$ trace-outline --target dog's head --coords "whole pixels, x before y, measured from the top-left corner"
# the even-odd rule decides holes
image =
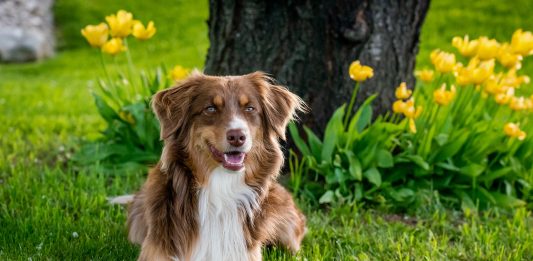
[[[241,76],[230,76],[222,77],[208,76],[197,72],[176,86],[158,93],[153,98],[153,108],[160,122],[161,128],[161,139],[165,140],[165,149],[161,159],[163,168],[177,160],[187,161],[191,168],[209,171],[219,166],[231,171],[241,171],[246,168],[248,156],[252,154],[260,155],[266,146],[279,146],[278,139],[285,139],[285,130],[288,123],[295,115],[296,110],[302,110],[304,105],[301,99],[281,86],[275,85],[271,79],[263,73],[259,72]],[[175,151],[181,151],[187,159],[179,159]]]

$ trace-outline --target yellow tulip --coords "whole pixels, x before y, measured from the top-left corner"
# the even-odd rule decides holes
[[[468,85],[473,83],[472,79],[471,71],[464,67],[461,63],[457,63],[457,64],[454,68],[454,74],[456,82],[458,85],[463,86]]]
[[[420,106],[416,107],[416,109],[415,110],[415,105],[413,97],[406,102],[406,107],[403,112],[406,117],[415,119],[419,117],[421,113],[423,108]]]
[[[102,47],[102,51],[111,55],[115,55],[126,50],[126,48],[123,44],[122,39],[118,38],[112,38],[112,39],[105,43]]]
[[[504,127],[504,131],[506,135],[512,138],[517,138],[520,140],[524,140],[526,137],[526,133],[520,129],[518,124],[512,123],[507,123]]]
[[[514,32],[512,38],[511,43],[511,47],[514,53],[519,54],[524,56],[529,55],[533,53],[533,35],[530,31],[523,32],[522,29],[518,29],[518,30]]]
[[[100,47],[104,45],[108,38],[108,34],[109,30],[107,25],[105,23],[101,23],[97,25],[88,25],[84,28],[81,31],[81,33],[89,43],[92,47],[100,48]]]
[[[396,88],[395,95],[397,99],[406,99],[410,97],[412,93],[412,91],[408,89],[405,82],[403,82]]]
[[[136,21],[133,26],[133,30],[132,35],[136,38],[140,40],[145,40],[149,39],[156,33],[156,29],[152,20],[149,22],[146,27],[140,22]]]
[[[516,73],[516,69],[510,69],[505,75],[502,79],[502,85],[519,88],[518,87],[523,84],[527,84],[530,82],[530,78],[527,76],[517,76]]]
[[[497,58],[500,63],[501,64],[505,67],[509,69],[514,69],[519,70],[521,67],[522,56],[519,54],[515,54],[509,44],[505,43],[501,47]]]
[[[500,73],[497,75],[491,75],[484,84],[484,91],[490,94],[495,95],[501,93],[502,93],[505,91],[503,87],[500,83],[500,78],[501,80],[502,74]]]
[[[373,70],[371,67],[362,65],[361,66],[360,61],[356,61],[352,62],[349,68],[349,74],[352,79],[358,82],[362,82],[368,79],[373,77]]]
[[[509,103],[512,98],[513,96],[514,98],[514,88],[510,88],[504,93],[500,93],[498,94],[494,97],[496,102],[501,105],[503,105]]]
[[[176,81],[182,80],[186,78],[189,74],[189,70],[188,70],[183,67],[179,65],[176,65],[171,71],[171,78]]]
[[[398,100],[393,103],[393,111],[394,113],[403,114],[407,107],[407,105],[404,101],[400,100]]]
[[[422,69],[424,70],[417,71],[416,70],[415,75],[421,80],[428,83],[432,81],[434,77],[434,71],[432,70],[426,69]]]
[[[511,109],[515,111],[519,111],[527,109],[528,107],[526,100],[524,97],[512,97],[510,101],[509,106]]]
[[[434,99],[437,104],[444,106],[448,105],[454,98],[456,93],[456,89],[454,85],[451,85],[450,91],[446,91],[446,84],[444,83],[440,88],[434,91]]]
[[[471,78],[473,83],[476,84],[480,84],[486,81],[493,73],[495,64],[494,59],[489,59],[491,60],[484,61],[479,63],[479,66],[471,68]],[[473,62],[476,63],[478,62]]]
[[[494,39],[489,39],[486,37],[481,37],[478,39],[479,43],[479,44],[477,52],[477,56],[482,60],[486,60],[494,58],[496,58],[499,52],[500,44]]]
[[[456,81],[458,85],[478,84],[482,84],[484,82],[493,74],[494,70],[495,63],[493,59],[486,61],[480,61],[476,56],[469,61],[468,67],[461,66],[460,64],[456,66],[455,71]]]
[[[405,115],[409,120],[409,128],[411,132],[416,133],[416,125],[414,119],[418,118],[420,115],[422,111],[422,107],[420,106],[415,109],[414,99],[410,98],[407,102],[401,101],[403,100],[398,100],[393,103],[393,112],[396,113]]]
[[[453,71],[454,67],[455,67],[456,59],[454,54],[441,51],[437,49],[432,52],[430,56],[432,64],[434,65],[436,70],[442,73],[445,73]]]
[[[131,33],[133,24],[134,22],[132,13],[123,10],[119,10],[116,15],[114,15],[106,16],[106,20],[110,27],[111,31],[111,36],[114,37],[118,37],[122,38],[126,37]]]
[[[409,118],[409,128],[412,133],[416,133],[417,132],[415,120],[413,118]]]
[[[477,52],[478,46],[479,46],[479,42],[478,40],[474,40],[470,41],[468,35],[467,35],[463,37],[465,38],[455,37],[452,40],[452,46],[453,46],[458,49],[458,50],[463,56],[468,57],[474,56]]]

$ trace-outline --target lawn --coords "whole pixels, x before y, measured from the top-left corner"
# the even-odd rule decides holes
[[[122,8],[130,11],[143,21],[153,19],[158,29],[155,40],[131,46],[133,58],[141,68],[150,68],[163,64],[168,67],[178,64],[188,67],[202,67],[208,45],[207,32],[207,1],[158,1],[158,6],[146,1],[107,1],[57,0],[55,8],[59,51],[56,57],[36,64],[0,65],[0,135],[0,260],[75,260],[79,259],[106,260],[132,260],[137,256],[139,248],[126,242],[125,209],[119,206],[111,206],[106,203],[106,197],[135,191],[143,181],[144,173],[136,173],[108,176],[91,169],[80,169],[68,162],[81,140],[95,137],[104,126],[97,114],[89,90],[95,83],[94,78],[102,75],[96,50],[90,49],[78,31],[86,24],[99,22],[104,16]],[[394,214],[386,209],[375,210],[356,206],[337,206],[327,209],[316,209],[299,200],[308,217],[310,231],[298,256],[310,260],[509,260],[533,260],[533,217],[525,209],[510,213],[491,211],[478,214],[443,209],[438,202],[430,201],[407,214]],[[533,3],[527,0],[503,1],[467,1],[433,0],[421,37],[420,52],[417,66],[421,68],[429,64],[428,56],[433,47],[451,50],[450,41],[453,36],[467,34],[473,36],[488,35],[500,40],[508,39],[516,28],[533,29]],[[285,260],[294,258],[283,250],[269,249],[264,252],[267,260]],[[525,73],[533,74],[533,64],[529,63],[524,69]]]

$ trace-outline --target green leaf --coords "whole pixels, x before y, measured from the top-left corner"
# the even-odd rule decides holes
[[[288,126],[289,127],[289,131],[291,135],[292,139],[299,150],[303,155],[304,156],[311,156],[311,154],[309,150],[309,148],[303,139],[300,137],[297,126],[296,125],[294,122],[290,122]]]
[[[455,194],[461,199],[461,208],[464,210],[468,209],[473,210],[477,209],[477,207],[474,203],[474,202],[470,196],[462,190],[454,189],[453,192]]]
[[[496,200],[495,199],[490,192],[483,188],[484,187],[477,186],[472,190],[475,192],[474,195],[477,196],[477,200],[481,203],[487,203],[487,199],[490,203],[495,204],[496,204]]]
[[[334,198],[334,192],[330,190],[328,190],[320,197],[319,202],[321,204],[329,203],[333,202]]]
[[[360,133],[362,132],[365,127],[369,124],[370,124],[372,117],[372,108],[369,106],[364,106],[361,110],[361,115],[358,121],[357,122],[357,132]]]
[[[512,172],[514,168],[510,167],[504,167],[506,168],[502,168],[495,171],[490,172],[487,174],[480,177],[479,178],[478,180],[481,181],[487,182],[491,182]]]
[[[378,96],[375,94],[373,95],[368,97],[364,102],[358,109],[356,113],[350,121],[348,129],[349,134],[350,133],[361,133],[361,131],[367,126],[370,121],[372,117],[372,111],[371,102]]]
[[[322,146],[323,146],[322,142],[314,133],[311,129],[306,126],[303,126],[305,133],[306,131],[308,143],[312,154],[315,158],[317,162],[321,162],[321,156]]]
[[[381,174],[378,169],[377,169],[373,167],[365,171],[363,175],[367,178],[369,182],[373,184],[377,187],[380,187],[381,185],[382,180],[381,179]]]
[[[430,155],[432,142],[430,142],[434,139],[435,133],[437,129],[436,125],[434,125],[430,127],[429,132],[425,133],[425,135],[427,135],[429,139],[425,142],[420,145],[419,152],[420,155],[424,156],[424,158],[427,158],[428,155]]]
[[[500,129],[498,132],[492,131],[485,131],[482,133],[477,133],[473,134],[473,138],[468,141],[470,141],[462,153],[463,159],[468,160],[474,162],[480,162],[484,160],[486,156],[497,151],[499,147],[500,141],[499,139],[502,134]],[[488,126],[484,128],[489,128]]]
[[[458,132],[458,134],[453,136],[453,138],[449,139],[451,141],[438,149],[434,157],[433,162],[438,162],[443,161],[448,158],[458,153],[467,140],[469,135],[469,131],[465,130],[461,130],[463,131]]]
[[[139,137],[141,146],[146,146],[148,150],[153,150],[153,140],[158,138],[158,133],[157,135],[153,132],[151,132],[150,125],[147,124],[147,118],[153,115],[150,109],[146,105],[145,103],[141,101],[127,106],[122,109],[127,112],[131,113],[135,121],[134,129],[134,133]],[[127,126],[130,127],[129,123]]]
[[[356,183],[355,186],[354,192],[355,196],[355,200],[357,200],[357,201],[362,199],[363,197],[363,191],[364,193],[363,187],[361,183]]]
[[[522,207],[526,205],[526,202],[515,197],[496,192],[490,192],[491,195],[497,205],[501,207],[512,208]]]
[[[399,202],[403,202],[409,200],[415,195],[414,191],[408,188],[400,188],[399,190],[395,190],[393,189],[390,191],[389,192],[390,196]]]
[[[462,189],[452,189],[453,194],[455,194],[460,200],[461,198],[461,207],[463,210],[468,209],[474,210],[478,208],[470,196]]]
[[[335,154],[333,164],[336,167],[342,167],[342,160],[339,154]]]
[[[328,123],[325,130],[321,157],[323,161],[331,162],[331,158],[336,145],[337,145],[339,139],[344,131],[342,120],[344,115],[344,105],[335,111]]]
[[[334,172],[335,176],[336,179],[339,184],[344,184],[346,179],[344,173],[344,171],[343,170],[339,168],[335,168]]]
[[[421,156],[417,155],[406,155],[399,158],[398,162],[412,162],[423,169],[423,170],[428,171],[430,170],[430,166]]]
[[[386,168],[390,168],[394,166],[394,162],[392,154],[387,150],[383,149],[379,149],[377,152],[377,164],[379,167]]]
[[[348,159],[349,163],[349,171],[350,175],[356,179],[357,181],[361,181],[362,179],[362,168],[361,164],[359,160],[356,156],[352,151],[345,151],[345,154]]]
[[[460,169],[452,163],[454,162],[452,161],[448,162],[439,162],[435,164],[437,166],[446,170],[457,172],[460,172]]]
[[[444,133],[441,133],[437,135],[434,138],[434,139],[439,146],[442,146],[447,143],[449,139],[449,135]]]
[[[338,184],[339,182],[338,176],[336,174],[336,170],[338,170],[338,168],[330,167],[322,171],[323,172],[325,176],[325,180],[327,184]]]
[[[94,93],[93,92],[94,101],[95,99],[95,104],[101,116],[109,123],[111,122],[115,119],[119,119],[117,112],[116,112],[109,106],[105,100],[101,98],[98,94]]]
[[[482,174],[485,169],[485,167],[486,166],[473,163],[470,163],[470,164],[464,167],[460,168],[460,173],[461,173],[470,177],[476,177]]]
[[[365,150],[361,152],[359,152],[359,154],[361,158],[362,167],[365,168],[369,167],[374,161],[376,157],[377,145],[378,144],[373,144],[375,145],[365,148]],[[362,158],[361,156],[362,154]]]
[[[433,173],[429,170],[427,170],[420,168],[414,168],[414,175],[417,177],[422,177],[427,176],[432,174]]]

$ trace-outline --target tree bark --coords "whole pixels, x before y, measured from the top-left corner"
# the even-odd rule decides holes
[[[429,0],[339,0],[333,1],[307,0],[210,0],[209,35],[211,45],[208,52],[205,68],[206,73],[217,75],[229,75],[244,74],[259,70],[267,72],[288,88],[302,97],[311,108],[311,113],[303,117],[303,122],[320,134],[333,111],[342,104],[348,102],[355,82],[349,78],[348,69],[351,62],[357,60],[374,68],[374,77],[362,84],[357,104],[361,103],[363,99],[375,93],[379,93],[377,100],[373,103],[375,112],[382,113],[390,109],[394,98],[394,88],[403,80],[410,86],[414,86],[413,71],[417,52],[420,29],[429,5]]]

